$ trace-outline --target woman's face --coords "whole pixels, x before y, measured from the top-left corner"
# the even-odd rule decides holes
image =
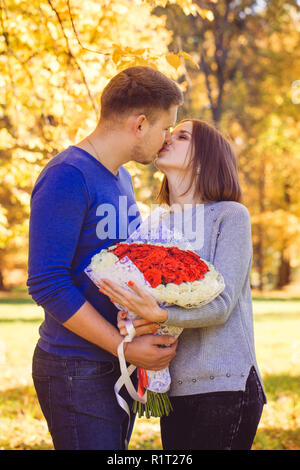
[[[168,170],[176,170],[181,171],[187,169],[191,160],[190,150],[191,146],[192,133],[193,125],[191,121],[187,121],[177,125],[173,130],[169,139],[165,141],[164,145],[158,153],[158,157],[155,161],[155,166],[164,173],[168,173]]]

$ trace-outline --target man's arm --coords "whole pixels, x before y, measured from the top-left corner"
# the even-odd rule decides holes
[[[88,207],[88,195],[83,177],[78,169],[66,164],[61,164],[47,170],[46,174],[40,179],[34,189],[31,204],[29,243],[28,281],[29,293],[38,305],[40,305],[59,323],[81,337],[116,355],[118,345],[123,339],[116,328],[112,325],[88,302],[84,296],[74,284],[70,274],[72,260],[76,251],[81,230]],[[167,349],[157,348],[156,344],[164,344],[173,342],[171,338],[161,338],[149,336],[142,342],[137,338],[125,347],[125,356],[128,361],[138,366],[154,370],[165,367],[174,355],[176,346]]]
[[[29,242],[28,275],[27,284],[29,293],[37,304],[42,306],[58,323],[62,323],[74,314],[86,301],[85,297],[75,285],[71,276],[71,266],[78,244],[81,231],[88,205],[88,197],[83,177],[78,169],[66,164],[59,164],[48,169],[39,179],[34,188],[31,199],[31,208],[29,230]]]
[[[119,345],[124,338],[114,326],[105,320],[103,316],[99,314],[89,302],[85,302],[79,310],[62,325],[91,343],[95,344],[111,353],[112,355],[117,356],[117,350]],[[132,342],[124,344],[124,353],[126,361],[139,367],[149,370],[160,370],[168,366],[176,352],[177,342],[173,337],[165,335],[158,336],[150,335],[146,335],[134,338]],[[172,345],[167,348],[159,348],[158,345]]]

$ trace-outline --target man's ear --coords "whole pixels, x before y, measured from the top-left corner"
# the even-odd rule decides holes
[[[149,123],[147,117],[143,114],[141,114],[137,116],[136,115],[133,124],[133,129],[135,133],[141,135],[148,127]]]

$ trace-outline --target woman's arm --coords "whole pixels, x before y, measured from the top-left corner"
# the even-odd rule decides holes
[[[211,262],[218,272],[222,274],[225,283],[225,287],[221,294],[211,302],[201,307],[192,309],[186,309],[175,306],[167,307],[168,317],[164,324],[186,328],[193,328],[206,327],[224,324],[228,319],[236,304],[250,272],[253,251],[252,246],[250,215],[246,207],[242,205],[230,207],[221,225],[221,233],[217,240],[215,254],[214,258]]]
[[[126,309],[135,313],[143,318],[152,322],[160,322],[167,325],[185,328],[195,328],[212,326],[225,323],[236,304],[242,289],[249,275],[253,252],[252,247],[250,215],[246,207],[240,204],[229,207],[221,225],[221,233],[217,241],[214,259],[210,261],[223,276],[225,284],[225,288],[221,294],[211,302],[199,308],[187,309],[175,306],[160,308],[150,294],[138,286],[131,284],[131,291],[126,290],[109,280],[104,280],[100,283],[102,291],[112,299]]]

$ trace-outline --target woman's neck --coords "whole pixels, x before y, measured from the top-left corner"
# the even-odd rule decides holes
[[[170,206],[176,205],[177,207],[181,207],[183,210],[185,205],[194,206],[198,204],[202,204],[203,202],[200,197],[195,196],[194,186],[187,188],[187,181],[189,181],[189,178],[181,179],[177,175],[170,176],[168,174],[167,179],[168,179],[169,197]]]

